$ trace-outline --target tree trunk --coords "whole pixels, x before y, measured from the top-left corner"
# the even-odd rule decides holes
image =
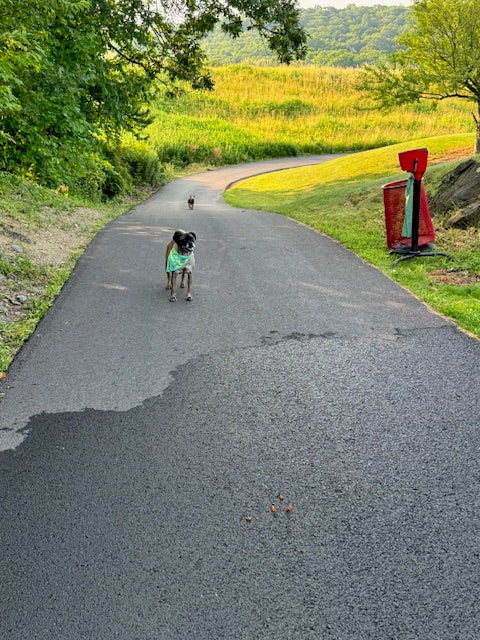
[[[476,135],[475,144],[475,155],[476,155],[480,154],[480,102],[476,104],[479,112],[479,117],[476,117],[475,114],[472,114],[474,118],[475,124]]]

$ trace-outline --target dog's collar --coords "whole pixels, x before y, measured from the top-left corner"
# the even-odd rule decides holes
[[[189,254],[185,255],[178,253],[174,247],[172,247],[167,260],[166,272],[172,272],[181,269],[189,262],[193,255],[193,252]]]

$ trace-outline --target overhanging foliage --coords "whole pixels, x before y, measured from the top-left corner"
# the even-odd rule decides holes
[[[92,169],[92,153],[95,167],[106,160],[101,148],[116,142],[121,131],[137,131],[146,125],[148,115],[145,109],[154,78],[160,78],[170,86],[178,80],[185,80],[195,87],[212,87],[211,78],[204,68],[204,57],[199,42],[219,21],[232,36],[238,35],[245,17],[249,22],[249,28],[257,29],[281,61],[287,62],[304,55],[305,36],[298,22],[298,12],[293,0],[258,0],[254,3],[244,0],[37,0],[34,8],[23,0],[2,0],[0,10],[0,169],[20,172],[53,186],[73,175],[88,176]]]

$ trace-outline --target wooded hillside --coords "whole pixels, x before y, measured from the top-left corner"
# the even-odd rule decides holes
[[[399,46],[394,42],[406,24],[410,8],[402,6],[382,6],[378,5],[371,7],[351,5],[344,9],[336,9],[332,7],[301,10],[300,22],[308,36],[306,63],[324,66],[356,67],[364,63],[375,63],[383,61],[386,55]],[[245,32],[233,41],[218,28],[204,40],[204,49],[212,63],[220,65],[243,62],[275,64],[274,56],[268,50],[258,35],[251,31]]]

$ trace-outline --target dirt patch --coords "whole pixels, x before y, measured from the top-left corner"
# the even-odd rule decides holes
[[[472,147],[470,144],[469,146],[447,150],[441,155],[432,158],[429,164],[436,164],[445,163],[458,160],[462,160],[471,156],[472,154]]]
[[[29,223],[16,217],[5,215],[0,224],[0,255],[11,264],[17,264],[18,260],[27,259],[36,269],[44,267],[60,268],[69,262],[74,254],[80,254],[93,235],[100,222],[108,219],[108,213],[86,208],[78,207],[58,212],[45,207],[42,211],[37,213],[34,223]],[[31,273],[28,267],[24,271],[16,269],[9,275],[0,274],[0,324],[19,321],[30,311],[32,300],[44,296],[47,283],[45,276],[37,275],[38,271]]]
[[[36,264],[57,266],[69,260],[70,256],[83,247],[92,235],[92,230],[98,222],[107,216],[104,212],[79,207],[62,215],[52,214],[52,218],[55,222],[49,224],[45,218],[45,225],[30,227],[18,220],[12,219],[6,221],[0,231],[0,253],[6,256],[13,256],[19,253],[26,256]],[[45,212],[42,217],[47,217],[48,213]]]
[[[440,284],[463,286],[461,285],[480,284],[480,276],[474,273],[466,271],[432,270],[428,275],[436,282]]]

